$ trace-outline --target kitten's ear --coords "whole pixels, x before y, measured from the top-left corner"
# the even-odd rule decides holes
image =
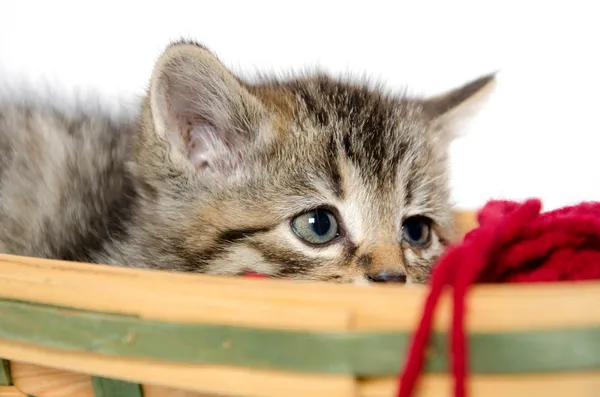
[[[453,140],[459,133],[462,123],[467,121],[472,116],[476,114],[479,109],[486,101],[495,87],[496,81],[495,73],[480,77],[461,86],[436,96],[428,98],[422,101],[421,104],[426,116],[433,124],[435,133],[440,134],[439,138],[447,144]]]
[[[206,49],[198,45],[185,43],[180,43],[169,46],[157,62],[152,76],[149,93],[150,106],[155,132],[169,143],[174,152],[186,159],[198,170],[210,172],[220,172],[234,167],[253,143],[265,138],[265,130],[266,110],[260,101],[249,92],[215,56]]]

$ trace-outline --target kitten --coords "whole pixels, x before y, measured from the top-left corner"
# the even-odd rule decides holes
[[[493,75],[482,77],[440,96],[422,99],[388,94],[367,85],[315,74],[283,80],[267,79],[251,84],[233,75],[209,50],[198,44],[182,41],[170,45],[157,61],[145,96],[137,112],[120,120],[86,108],[70,112],[31,100],[17,101],[3,100],[0,104],[0,253],[188,272],[233,275],[254,271],[275,277],[353,283],[370,281],[424,283],[432,266],[453,236],[453,220],[449,201],[448,148],[465,116],[486,96],[495,81]]]

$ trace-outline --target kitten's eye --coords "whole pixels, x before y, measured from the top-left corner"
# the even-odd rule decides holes
[[[339,229],[337,221],[334,215],[329,210],[317,208],[317,209],[309,211],[294,218],[291,222],[292,229],[299,238],[310,244],[316,244],[318,245],[328,243],[339,235]]]
[[[404,220],[402,227],[403,239],[411,245],[418,248],[425,248],[430,243],[431,237],[431,221],[429,218],[422,216],[412,216]]]

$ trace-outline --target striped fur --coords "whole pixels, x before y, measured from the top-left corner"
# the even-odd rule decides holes
[[[468,113],[485,97],[493,83],[493,76],[483,77],[438,97],[422,99],[384,92],[381,88],[315,73],[284,79],[266,78],[250,84],[231,74],[209,50],[195,43],[179,42],[168,47],[157,62],[146,94],[138,109],[120,120],[93,110],[64,111],[53,105],[32,101],[0,101],[0,251],[14,254],[179,271],[235,275],[249,270],[283,278],[362,283],[372,272],[402,272],[410,283],[424,282],[445,244],[454,237],[449,196],[448,147]],[[319,206],[329,208],[337,217],[343,232],[334,243],[316,247],[303,243],[291,230],[290,221],[296,215]],[[432,223],[432,240],[426,247],[414,248],[402,240],[402,220],[414,215],[426,216]]]

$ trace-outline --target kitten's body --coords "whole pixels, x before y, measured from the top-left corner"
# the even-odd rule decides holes
[[[117,120],[99,110],[71,111],[33,99],[13,105],[4,99],[0,105],[0,251],[14,254],[84,261],[96,261],[103,250],[103,246],[112,239],[119,240],[125,235],[139,199],[132,172],[125,166],[131,158],[132,139],[135,127],[130,119]]]
[[[378,90],[317,75],[251,85],[234,78],[207,50],[189,43],[171,46],[158,62],[147,95],[139,111],[119,120],[95,111],[69,112],[35,102],[14,104],[0,101],[0,252],[23,255],[130,266],[235,275],[249,270],[280,277],[355,282],[373,274],[399,273],[413,282],[423,282],[445,243],[452,238],[452,217],[449,202],[447,150],[460,107],[490,84],[491,78],[480,79],[445,96],[425,101],[384,94]],[[289,220],[316,208],[329,211],[341,226],[335,238],[322,244],[307,243],[293,233]],[[427,244],[407,244],[402,237],[403,220],[417,216],[427,219],[432,228]]]

